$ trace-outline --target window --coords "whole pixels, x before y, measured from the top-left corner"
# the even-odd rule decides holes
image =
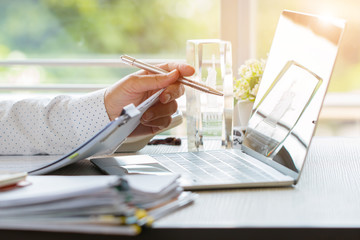
[[[0,67],[0,90],[3,95],[12,91],[24,93],[38,91],[76,92],[93,90],[109,85],[134,70],[118,62],[119,55],[126,54],[149,60],[155,63],[168,59],[185,59],[185,44],[187,39],[206,38],[222,38],[233,43],[233,62],[235,75],[239,66],[248,58],[265,58],[269,50],[279,16],[283,9],[340,17],[348,20],[348,24],[325,103],[317,130],[317,135],[339,135],[356,136],[360,135],[360,80],[360,47],[358,39],[360,32],[358,13],[360,2],[355,0],[320,0],[316,1],[308,0],[184,0],[61,0],[19,0],[3,2],[0,11],[0,65],[9,65]]]
[[[219,0],[186,0],[182,1],[170,0],[120,0],[116,1],[106,0],[18,0],[3,2],[0,11],[0,60],[6,60],[12,66],[16,63],[28,64],[32,66],[0,67],[0,85],[9,84],[13,86],[34,86],[54,84],[88,84],[97,84],[101,86],[112,83],[134,70],[121,65],[118,60],[119,55],[124,53],[142,58],[159,59],[185,59],[185,52],[186,40],[196,38],[219,38]]]

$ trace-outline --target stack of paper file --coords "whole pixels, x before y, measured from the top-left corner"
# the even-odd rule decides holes
[[[59,230],[84,232],[96,231],[96,226],[101,227],[100,231],[104,231],[104,226],[113,226],[111,230],[107,229],[108,232],[117,231],[126,234],[137,234],[142,225],[149,225],[155,220],[173,211],[194,201],[196,195],[189,192],[184,192],[178,183],[178,175],[130,175],[125,177],[109,176],[28,176],[26,180],[29,184],[4,191],[0,191],[0,228],[28,228],[33,229],[40,226]]]

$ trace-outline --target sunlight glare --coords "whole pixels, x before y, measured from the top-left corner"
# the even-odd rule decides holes
[[[335,16],[333,12],[329,10],[327,10],[320,12],[320,16],[319,18],[323,23],[327,24],[331,22],[334,22],[335,18]]]

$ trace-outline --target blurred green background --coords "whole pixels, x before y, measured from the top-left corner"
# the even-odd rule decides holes
[[[162,59],[166,58],[179,59],[185,59],[186,39],[207,38],[219,38],[219,1],[213,0],[184,0],[180,1],[172,0],[34,0],[20,0],[12,1],[0,0],[0,59],[67,58],[74,59],[85,58],[102,59],[116,58],[125,53],[144,58],[153,58]],[[38,67],[19,67],[10,69],[3,66],[0,70],[0,83],[8,83],[17,84],[24,80],[20,75],[25,72],[28,76],[27,84],[44,83],[89,83],[99,83],[104,84],[111,83],[133,70],[124,68],[82,67],[47,67],[46,69]]]
[[[141,58],[166,59],[185,59],[186,40],[201,38],[220,38],[220,12],[221,0],[64,0],[18,0],[14,1],[0,0],[0,59],[41,59],[45,58],[90,59],[116,59],[122,54],[129,54]],[[360,82],[357,78],[360,74],[360,48],[359,44],[360,30],[360,19],[357,14],[360,7],[360,1],[356,0],[286,0],[254,0],[256,7],[254,14],[256,39],[256,58],[266,58],[281,11],[285,9],[345,18],[348,22],[347,30],[345,34],[330,86],[330,91],[335,92],[353,91],[360,89]],[[110,84],[134,70],[129,68],[91,67],[0,67],[0,84],[7,84],[18,85],[85,83],[90,84]]]

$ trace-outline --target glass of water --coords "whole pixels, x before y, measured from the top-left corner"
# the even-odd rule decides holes
[[[197,90],[187,87],[186,92],[186,115],[187,127],[188,151],[196,151],[204,149],[231,148],[232,144],[232,125],[233,103],[233,83],[231,42],[215,39],[199,39],[197,40],[188,40],[186,49],[187,53],[187,62],[195,68],[195,73],[192,78],[194,80],[220,91],[224,93],[224,96],[218,96],[201,92]]]

